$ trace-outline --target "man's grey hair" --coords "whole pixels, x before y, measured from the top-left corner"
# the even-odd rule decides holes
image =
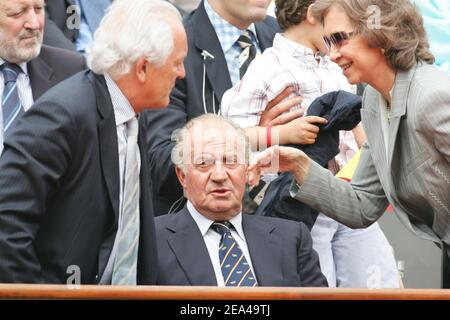
[[[174,18],[181,21],[181,15],[174,6],[166,1],[160,0],[116,0],[108,9],[99,27],[95,33],[92,46],[87,51],[87,61],[89,68],[98,74],[108,73],[112,78],[117,78],[128,73],[139,58],[144,57],[150,62],[158,66],[162,66],[173,50],[173,24]]]
[[[242,128],[232,121],[219,115],[207,113],[192,119],[182,128],[176,131],[172,134],[172,138],[176,143],[172,151],[171,157],[174,164],[180,168],[186,174],[187,162],[191,159],[188,155],[192,154],[192,142],[194,142],[194,147],[196,142],[191,140],[190,132],[198,127],[204,126],[209,130],[218,130],[216,125],[211,126],[211,123],[221,123],[226,124],[238,134],[238,139],[240,148],[238,151],[238,161],[242,164],[248,165],[250,157],[250,144],[249,139],[245,132]],[[207,134],[207,130],[201,133],[203,134]]]

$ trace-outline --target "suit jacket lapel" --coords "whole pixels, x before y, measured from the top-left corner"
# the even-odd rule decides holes
[[[99,140],[101,163],[102,169],[115,217],[115,223],[118,224],[120,183],[117,133],[113,107],[109,93],[103,76],[95,75],[91,72],[90,76],[95,85],[97,98],[97,109],[101,118],[98,129],[100,142]]]
[[[155,231],[151,190],[152,190],[149,180],[149,175],[147,165],[147,157],[145,141],[145,130],[144,125],[141,121],[140,123],[138,143],[139,147],[141,160],[140,175],[140,225],[141,225],[139,241],[138,271],[137,278],[139,284],[154,284],[156,281],[156,274],[153,269],[156,265],[157,254],[156,253],[156,243],[154,237]]]
[[[195,222],[188,211],[186,207],[174,216],[172,222],[168,227],[168,229],[175,233],[168,239],[169,245],[173,251],[179,262],[182,269],[191,285],[213,286],[217,286],[217,282],[214,271],[207,248],[205,244],[202,236]]]
[[[364,129],[367,133],[368,141],[371,151],[371,155],[375,166],[379,173],[388,172],[386,148],[384,136],[381,127],[381,120],[379,100],[379,93],[375,91],[375,94],[370,95],[364,103],[364,107],[361,111],[363,121]],[[384,187],[387,195],[389,194],[390,186],[390,181],[386,174],[380,174],[380,179]]]
[[[410,70],[406,72],[398,71],[394,85],[394,89],[392,94],[391,113],[392,113],[390,123],[389,129],[389,133],[388,162],[389,167],[391,167],[393,158],[395,145],[397,140],[399,126],[402,118],[406,113],[407,96],[408,96],[410,86],[412,79],[417,67],[417,65]]]
[[[281,239],[276,235],[272,233],[275,227],[261,220],[256,220],[255,217],[243,214],[242,217],[243,228],[250,255],[253,268],[257,279],[260,286],[280,286],[283,282],[283,268],[282,251],[283,251]]]
[[[205,50],[214,56],[214,59],[205,59],[206,74],[217,98],[220,102],[225,91],[232,86],[231,80],[224,54],[216,33],[211,23],[202,2],[199,6],[195,13],[196,16],[194,30],[196,36],[195,41],[195,46],[197,49],[199,55]]]
[[[35,101],[46,91],[50,88],[53,84],[51,80],[54,73],[54,70],[39,56],[29,62],[27,66],[30,79],[31,89],[32,87],[32,93],[34,101]]]

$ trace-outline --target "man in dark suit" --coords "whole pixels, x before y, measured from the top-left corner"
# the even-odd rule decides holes
[[[184,24],[188,37],[189,52],[185,62],[186,78],[178,80],[171,94],[171,100],[167,110],[144,112],[142,119],[147,127],[147,140],[149,144],[148,154],[150,163],[152,181],[154,181],[155,199],[155,213],[160,214],[167,213],[169,209],[178,199],[182,200],[182,189],[178,182],[173,165],[170,160],[170,155],[174,144],[171,140],[172,133],[186,124],[188,120],[205,113],[219,113],[222,96],[224,92],[232,87],[239,79],[239,56],[242,49],[237,45],[237,40],[244,31],[249,30],[252,42],[259,53],[271,46],[274,37],[279,28],[275,18],[265,16],[270,0],[264,5],[257,5],[247,0],[206,0],[201,2],[197,9],[184,18]]]
[[[145,108],[161,108],[167,106],[171,89],[177,77],[184,77],[183,60],[187,53],[187,41],[180,14],[173,6],[164,1],[129,0],[116,0],[104,22],[99,28],[88,60],[90,69],[62,82],[44,94],[20,120],[5,141],[5,149],[0,161],[0,282],[51,283],[154,284],[156,279],[156,253],[153,216],[150,190],[144,141],[138,126],[137,114]],[[150,38],[147,30],[155,30]]]
[[[186,206],[176,214],[163,215],[156,218],[156,234],[158,254],[158,272],[157,285],[235,286],[327,286],[327,281],[321,272],[317,253],[312,248],[312,241],[307,227],[301,223],[275,218],[242,214],[242,202],[246,181],[246,172],[249,155],[249,145],[245,132],[228,120],[212,114],[206,114],[192,120],[178,133],[177,141],[172,158],[176,163],[176,172],[188,201]]]
[[[19,111],[15,118],[8,121],[8,115],[5,109],[0,114],[0,154],[3,148],[3,137],[13,126],[23,112],[28,110],[36,99],[40,97],[44,92],[58,83],[85,68],[85,62],[81,55],[68,51],[41,45],[44,25],[44,19],[43,0],[27,1],[0,1],[0,96],[2,100],[0,106],[3,104],[11,86],[5,80],[11,76],[8,70],[14,69],[17,71],[14,81],[21,104]],[[19,10],[23,10],[22,14],[15,14]]]

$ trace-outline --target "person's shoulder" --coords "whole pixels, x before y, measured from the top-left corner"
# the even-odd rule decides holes
[[[308,232],[306,225],[302,222],[295,221],[281,218],[264,216],[252,215],[248,215],[247,219],[249,219],[257,223],[262,224],[266,224],[266,225],[274,228],[280,234],[284,236],[291,235],[293,234],[297,236],[304,232]]]
[[[84,64],[84,57],[80,54],[76,52],[65,49],[50,46],[46,45],[42,45],[39,57],[49,63],[62,62],[66,64],[71,64],[75,63],[80,64]]]
[[[197,8],[188,14],[183,17],[182,21],[185,28],[187,28],[191,27],[194,22],[195,19],[198,11],[199,9]]]
[[[188,14],[184,16],[182,21],[188,37],[188,39],[193,36],[194,33],[195,35],[195,25],[199,23],[202,24],[206,22],[209,22],[209,19],[208,19],[205,12],[201,12],[205,9],[200,8],[201,4],[202,6],[201,2],[200,5],[196,9],[192,11]],[[205,20],[203,16],[206,16]]]
[[[176,214],[162,214],[164,215],[156,216],[155,219],[155,223],[158,225],[163,225],[167,223],[169,221],[173,219],[173,216]]]
[[[92,103],[95,103],[96,99],[94,80],[91,74],[93,72],[87,70],[76,74],[69,78],[58,83],[47,91],[35,102],[35,106],[41,105],[46,106],[54,105],[67,110],[71,114],[84,114],[88,108],[90,111]]]
[[[422,120],[438,119],[442,117],[447,117],[449,111],[448,107],[450,102],[450,77],[448,75],[431,64],[422,63],[418,65],[411,82],[407,98],[408,112],[418,127],[422,127],[426,123],[430,124],[431,122]],[[437,114],[440,116],[436,118]]]
[[[266,29],[269,30],[274,33],[278,33],[282,31],[281,30],[277,21],[274,17],[267,15],[265,19],[260,22],[256,23],[257,27],[261,27]]]
[[[439,91],[443,89],[447,92],[450,87],[450,76],[435,66],[427,63],[419,63],[415,72],[412,82],[413,85],[418,85],[428,90],[424,93],[436,91]]]
[[[180,211],[180,212],[168,214],[165,214],[155,217],[155,226],[157,231],[165,230],[169,225],[173,224],[173,222],[179,218],[178,214],[182,214],[182,211]]]

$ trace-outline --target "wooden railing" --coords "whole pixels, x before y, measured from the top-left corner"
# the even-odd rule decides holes
[[[107,286],[89,286],[71,287],[63,285],[37,285],[15,284],[0,284],[0,299],[136,299],[159,300],[418,300],[450,300],[450,290],[424,289],[360,289],[304,288],[275,288],[271,287],[249,288],[188,287],[160,286],[137,286],[133,287]]]

